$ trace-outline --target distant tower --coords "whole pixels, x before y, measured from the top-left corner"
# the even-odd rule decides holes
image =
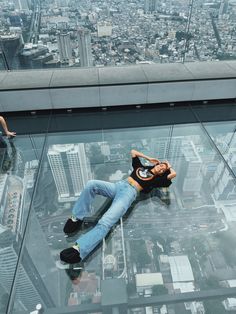
[[[28,11],[29,9],[29,2],[26,0],[14,0],[15,6],[15,8],[21,11]]]
[[[72,58],[72,51],[70,38],[70,34],[68,33],[59,33],[57,36],[58,46],[60,58],[60,61],[64,63],[68,63]]]
[[[2,50],[2,55],[4,58],[5,64],[6,62],[5,66],[9,67],[10,69],[19,67],[19,62],[18,53],[22,45],[20,36],[17,34],[9,34],[7,35],[0,35],[0,50]]]
[[[93,66],[92,54],[91,49],[91,35],[89,30],[82,28],[81,27],[78,31],[78,38],[80,57],[80,61],[81,67],[86,67]]]
[[[144,5],[144,12],[147,13],[152,13],[157,11],[158,5],[158,0],[145,0]]]
[[[228,0],[225,0],[221,1],[221,2],[219,10],[219,17],[221,17],[224,15],[222,14],[227,14],[228,10],[229,4]]]
[[[58,194],[58,198],[60,202],[67,201],[73,201],[77,199],[88,180],[92,178],[90,164],[86,156],[84,144],[80,143],[78,144],[64,144],[52,145],[49,149],[47,155],[57,190]]]
[[[14,305],[19,310],[31,310],[37,303],[41,303],[48,307],[52,307],[59,306],[60,302],[61,291],[60,284],[59,279],[60,280],[56,272],[49,270],[56,266],[53,257],[52,257],[44,234],[35,214],[31,220],[33,224],[32,229],[40,238],[39,243],[37,236],[32,242],[28,241],[25,246],[22,259],[18,267],[16,287],[14,299]],[[20,238],[18,234],[18,239],[10,229],[0,224],[0,271],[1,285],[8,294],[10,294],[12,282],[14,278],[14,274],[19,256]],[[39,250],[44,257],[43,263],[38,257]],[[62,280],[66,281],[66,276],[63,276]],[[41,278],[40,274],[44,274]],[[58,290],[54,288],[58,286]]]
[[[18,266],[15,289],[14,300],[15,307],[21,310],[30,310],[38,303],[42,303],[48,307],[52,307],[60,304],[63,289],[61,285],[65,282],[66,275],[61,279],[55,271],[51,271],[55,266],[54,258],[50,253],[50,249],[44,232],[34,211],[32,211],[30,218],[30,227],[27,236],[30,241],[27,240],[24,246],[22,258]],[[15,271],[22,243],[22,234],[25,227],[25,220],[20,218],[27,214],[28,208],[23,206],[28,198],[27,191],[21,178],[15,175],[7,174],[0,174],[0,280],[1,278],[0,287],[8,294],[10,294]],[[43,257],[43,260],[38,258],[39,251]]]

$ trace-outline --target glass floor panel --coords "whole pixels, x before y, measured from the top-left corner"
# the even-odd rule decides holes
[[[235,310],[236,298],[236,237],[235,233],[236,219],[236,205],[234,155],[235,145],[234,137],[236,116],[231,116],[231,121],[221,121],[219,117],[210,122],[200,120],[202,108],[162,108],[134,112],[135,119],[128,125],[128,117],[132,116],[132,111],[97,113],[97,122],[86,129],[86,113],[71,116],[52,114],[44,124],[45,129],[37,134],[19,135],[12,141],[5,140],[7,147],[1,150],[1,164],[0,285],[1,313],[29,313],[35,310],[37,304],[41,304],[45,313],[109,313],[117,307],[118,313],[188,313],[199,308],[200,313],[218,313],[212,297],[218,297],[218,306],[222,313]],[[128,211],[111,230],[108,235],[83,263],[83,269],[58,269],[59,251],[73,245],[77,238],[94,226],[101,215],[110,205],[103,196],[97,196],[93,205],[93,214],[87,217],[81,230],[76,236],[68,238],[63,233],[64,223],[71,214],[71,209],[87,181],[93,179],[115,182],[126,179],[131,170],[130,149],[135,149],[147,155],[169,161],[178,174],[170,187],[157,189],[148,194],[141,193]],[[158,297],[156,306],[149,306],[146,300]],[[95,120],[96,113],[89,113],[87,123]],[[190,295],[192,299],[185,303],[184,295]],[[135,307],[133,300],[138,300],[139,306]],[[200,295],[196,302],[195,293]],[[63,118],[63,126],[58,122]]]

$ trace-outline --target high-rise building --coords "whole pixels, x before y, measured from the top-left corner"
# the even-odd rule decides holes
[[[236,190],[234,180],[230,175],[229,171],[225,166],[222,160],[218,165],[215,172],[213,176],[210,180],[210,184],[213,189],[213,196],[215,200],[231,200],[231,201],[236,199]]]
[[[68,33],[59,33],[57,36],[58,45],[60,60],[63,63],[69,63],[69,62],[72,58],[72,50],[70,38],[70,34]]]
[[[228,0],[225,0],[221,1],[221,2],[219,10],[219,17],[222,17],[222,15],[227,14],[229,5],[229,1]]]
[[[93,66],[93,62],[91,48],[91,35],[89,30],[83,28],[79,28],[81,29],[78,29],[78,39],[80,58],[80,66],[83,67]]]
[[[78,144],[59,144],[50,146],[47,154],[52,173],[57,190],[58,194],[58,198],[60,202],[67,201],[73,201],[77,199],[88,180],[92,179],[90,164],[86,156],[84,143],[80,143]]]
[[[97,27],[98,37],[100,37],[111,36],[112,34],[112,23],[110,22],[99,22],[97,23]]]
[[[15,6],[15,8],[21,11],[28,11],[29,9],[29,2],[26,0],[14,0]]]
[[[158,0],[145,0],[144,5],[144,12],[147,13],[152,13],[157,11],[158,7]]]
[[[49,53],[48,47],[40,44],[36,44],[28,43],[24,45],[24,50],[20,53],[19,57],[21,68],[28,68],[26,69],[35,68],[39,68],[46,67],[47,62],[52,61],[53,61],[53,57],[52,53]]]
[[[4,58],[5,67],[6,66],[10,68],[10,69],[19,67],[19,64],[18,53],[22,45],[21,42],[21,37],[18,35],[20,34],[8,34],[4,35],[0,35],[0,49],[2,50],[2,54]]]
[[[28,309],[29,310],[33,309],[36,304],[40,303],[46,306],[52,307],[60,304],[61,293],[60,288],[56,289],[54,288],[60,286],[58,277],[56,272],[52,272],[55,263],[51,255],[45,238],[36,216],[31,219],[33,225],[32,229],[37,235],[31,244],[28,240],[24,249],[23,256],[18,268],[15,287],[15,298],[17,303],[14,304],[18,311]],[[21,237],[16,235],[7,227],[0,225],[0,271],[1,285],[8,295],[10,293],[16,267],[19,256],[19,248],[21,244],[19,240]],[[44,264],[38,258],[39,251],[44,258]],[[45,274],[44,278],[39,277],[40,272]],[[66,274],[63,279],[64,281],[66,278]]]
[[[162,159],[166,159],[170,160],[171,163],[175,165],[175,167],[177,166],[177,162],[181,154],[181,150],[183,138],[181,137],[162,137],[160,138],[152,138],[151,141],[151,148],[153,152],[157,154],[158,158]]]
[[[54,258],[51,256],[47,241],[37,218],[32,209],[31,216],[31,229],[33,233],[31,236],[31,241],[26,241],[22,258],[18,267],[15,289],[16,298],[20,303],[14,305],[18,306],[18,310],[32,309],[37,303],[41,303],[50,306],[60,305],[61,295],[61,288],[55,289],[54,285],[59,288],[63,283],[58,284],[60,279],[54,271],[51,271],[55,265]],[[2,288],[8,294],[10,293],[16,267],[19,256],[22,237],[22,230],[24,223],[24,211],[28,209],[21,205],[26,201],[26,197],[23,191],[26,191],[23,186],[23,182],[19,176],[6,174],[1,174],[0,177],[0,275]],[[42,263],[38,257],[39,251],[44,257],[44,263]],[[44,273],[44,279],[37,274]]]
[[[198,152],[197,148],[195,144],[192,140],[188,139],[182,141],[182,148],[181,150],[183,154],[185,161],[185,169],[182,169],[181,177],[183,178],[183,187],[182,187],[184,195],[199,195],[202,187],[203,181],[203,177],[201,174],[202,160]],[[195,177],[194,182],[192,182],[191,178]]]

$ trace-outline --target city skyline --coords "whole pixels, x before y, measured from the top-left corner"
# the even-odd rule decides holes
[[[232,0],[216,0],[210,3],[205,1],[179,1],[174,3],[170,0],[163,4],[160,0],[151,0],[127,2],[123,1],[116,2],[112,0],[104,2],[97,0],[92,3],[83,1],[79,2],[73,1],[44,1],[38,0],[33,2],[17,1],[11,5],[4,1],[0,3],[0,10],[6,10],[6,16],[1,18],[0,37],[2,56],[2,66],[18,69],[25,68],[77,67],[98,66],[118,66],[142,63],[164,63],[223,60],[231,60],[236,58],[236,3]],[[21,40],[16,42],[14,47],[11,36],[20,36]],[[8,52],[9,46],[12,52]]]

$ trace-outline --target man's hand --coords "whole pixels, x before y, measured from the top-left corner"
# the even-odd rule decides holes
[[[6,134],[8,138],[11,137],[15,137],[16,136],[16,132],[7,131]]]

